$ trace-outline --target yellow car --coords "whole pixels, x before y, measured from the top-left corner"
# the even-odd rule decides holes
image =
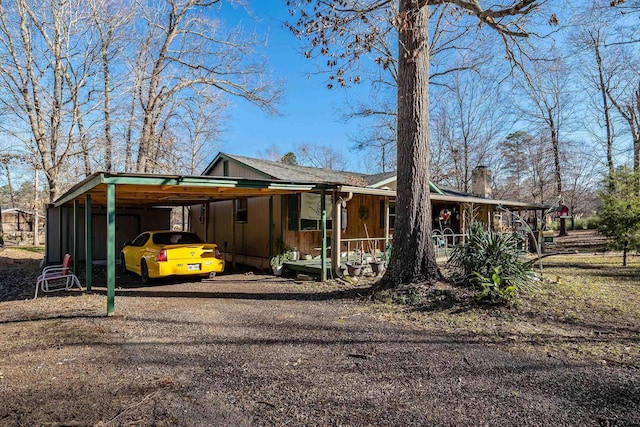
[[[225,261],[216,244],[205,243],[194,233],[179,231],[148,231],[141,234],[132,241],[125,244],[120,254],[121,269],[123,273],[132,272],[141,276],[142,282],[146,284],[152,279],[176,275],[193,275],[213,277],[217,273],[223,272],[225,265]]]

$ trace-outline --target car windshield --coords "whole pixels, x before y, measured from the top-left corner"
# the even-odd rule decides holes
[[[168,233],[158,233],[153,235],[153,243],[159,245],[182,244],[194,244],[203,243],[201,239],[197,235],[192,233],[178,232],[172,232]]]

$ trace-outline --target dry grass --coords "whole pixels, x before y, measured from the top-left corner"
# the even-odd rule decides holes
[[[564,360],[584,361],[640,367],[640,258],[632,257],[627,267],[621,267],[621,257],[612,255],[559,255],[544,259],[544,277],[533,291],[521,296],[518,304],[509,308],[489,308],[478,305],[468,300],[462,303],[436,305],[433,300],[409,307],[388,302],[374,306],[380,316],[387,319],[415,325],[435,333],[445,333],[474,338],[491,346],[499,346],[510,351],[536,353]]]

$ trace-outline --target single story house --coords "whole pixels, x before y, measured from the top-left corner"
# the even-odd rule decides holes
[[[123,242],[132,239],[143,230],[170,228],[169,207],[189,207],[186,217],[189,228],[209,242],[217,242],[228,261],[268,268],[270,257],[286,248],[296,248],[298,253],[321,259],[320,275],[324,280],[328,271],[339,271],[343,254],[383,252],[393,236],[395,216],[396,179],[394,173],[373,175],[321,169],[219,153],[206,169],[203,175],[193,176],[96,172],[71,188],[49,206],[47,212],[46,259],[48,263],[59,263],[65,253],[70,253],[76,262],[85,260],[85,286],[91,291],[92,263],[105,262],[107,271],[107,313],[114,313],[116,265]],[[487,170],[479,168],[475,194],[462,194],[433,185],[429,186],[436,224],[446,219],[446,227],[457,233],[463,233],[468,220],[480,221],[494,227],[504,223],[503,212],[524,211],[537,222],[542,219],[548,207],[542,205],[491,199]],[[449,212],[444,219],[441,212]]]
[[[340,266],[340,258],[356,252],[382,253],[392,238],[395,219],[396,173],[389,173],[373,175],[308,167],[223,153],[219,153],[203,172],[205,176],[263,179],[287,182],[313,182],[325,185],[327,189],[320,191],[304,191],[278,196],[237,198],[192,206],[190,210],[190,229],[208,241],[217,243],[229,261],[268,269],[270,257],[286,248],[294,251],[302,257],[319,257],[324,247],[330,248],[332,266]],[[458,236],[464,234],[468,221],[479,221],[497,229],[514,225],[515,218],[527,217],[535,229],[549,207],[544,205],[491,199],[490,172],[486,167],[479,167],[473,173],[473,194],[467,194],[430,184],[434,230],[446,229]],[[326,216],[326,230],[322,228],[323,210]]]

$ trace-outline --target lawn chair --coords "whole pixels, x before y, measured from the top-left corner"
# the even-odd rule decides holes
[[[39,287],[43,292],[52,292],[64,290],[68,290],[75,286],[82,290],[82,287],[76,275],[71,270],[71,257],[69,254],[65,254],[62,264],[45,267],[37,280],[34,298],[35,300],[37,297]]]

